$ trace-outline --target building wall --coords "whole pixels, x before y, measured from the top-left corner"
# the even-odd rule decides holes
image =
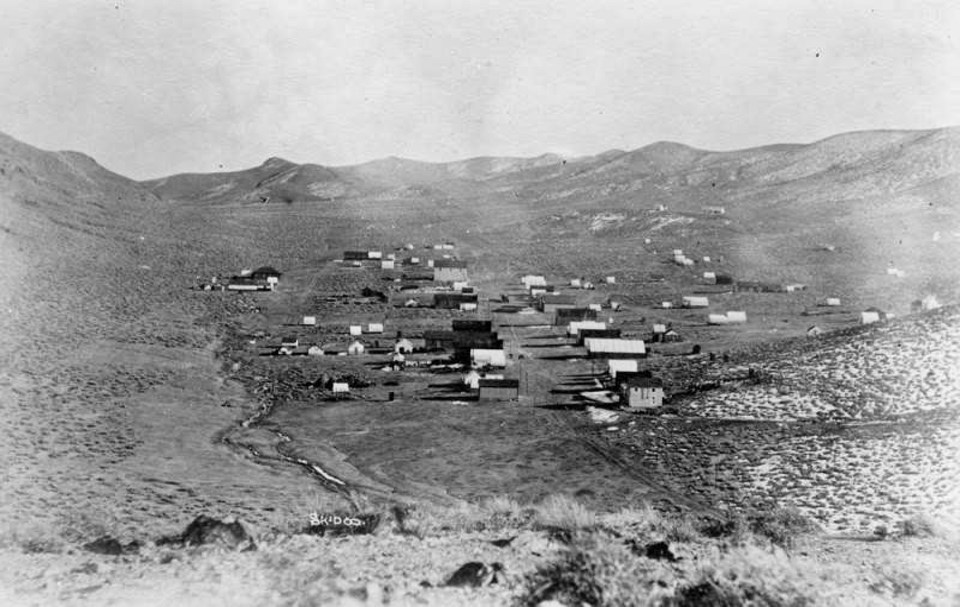
[[[664,393],[662,388],[648,387],[631,387],[628,393],[628,403],[631,408],[657,408],[662,406]]]

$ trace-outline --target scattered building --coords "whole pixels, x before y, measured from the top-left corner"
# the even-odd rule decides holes
[[[324,350],[318,345],[313,345],[308,348],[307,353],[310,356],[324,356],[325,354]]]
[[[499,379],[483,378],[478,381],[479,397],[477,398],[481,401],[504,400],[516,400],[519,396],[519,380],[515,379]]]
[[[400,338],[394,345],[394,352],[398,353],[407,354],[414,352],[414,347],[413,343],[409,340],[405,338]]]
[[[716,284],[716,273],[711,271],[703,272],[702,278],[703,276],[703,281],[707,284]]]
[[[383,323],[369,323],[367,329],[367,333],[372,334],[382,334],[384,331],[384,327]]]
[[[521,278],[521,282],[528,290],[534,287],[544,287],[547,285],[546,280],[544,276],[536,275],[527,275]]]
[[[703,296],[682,296],[682,303],[683,307],[688,308],[704,308],[709,306],[709,302],[707,297]]]
[[[837,307],[841,305],[841,299],[833,297],[827,297],[825,303],[825,305],[829,307]]]
[[[613,379],[617,378],[618,373],[627,372],[637,373],[639,369],[639,365],[637,359],[612,359],[608,361],[608,373]]]
[[[577,320],[569,322],[567,329],[567,336],[577,336],[583,330],[606,330],[607,326],[606,323],[593,320]]]
[[[791,293],[806,290],[807,286],[803,284],[795,283],[791,283],[793,284],[788,284],[784,285],[784,292]]]
[[[364,261],[369,259],[367,251],[345,251],[343,255],[343,261]]]
[[[299,347],[299,339],[295,336],[288,336],[281,339],[281,344],[279,345],[283,348],[290,348],[294,349]]]
[[[433,281],[443,283],[468,282],[467,264],[463,261],[451,259],[441,259],[435,261],[433,265],[434,273]]]
[[[352,336],[358,336],[362,335],[362,326],[360,325],[351,325],[349,328],[349,334]]]
[[[348,346],[347,351],[348,355],[363,355],[366,349],[363,343],[359,341],[354,341]]]
[[[747,322],[747,316],[745,311],[727,311],[726,315],[728,322],[733,323],[743,323]]]
[[[452,322],[453,331],[478,332],[488,332],[492,331],[492,320],[466,319],[454,319]]]
[[[880,322],[881,318],[880,313],[873,311],[864,311],[860,313],[860,324],[863,325],[875,323]]]
[[[555,310],[554,325],[559,326],[565,325],[576,322],[585,321],[591,321],[597,319],[597,311],[590,308],[575,308],[560,308]]]
[[[466,303],[478,304],[478,294],[474,294],[450,291],[452,292],[438,292],[433,294],[433,304],[435,308],[442,309],[460,309],[461,304]]]
[[[586,340],[591,338],[612,339],[621,339],[621,330],[618,328],[605,328],[601,329],[597,328],[580,328],[577,334],[577,343],[582,346],[585,345]]]
[[[576,307],[576,299],[574,296],[554,293],[544,293],[538,298],[537,307],[541,312],[548,314],[554,313],[559,309],[567,308],[568,309]]]
[[[395,260],[391,259],[385,259],[381,261],[381,266],[380,264],[381,269],[386,270],[395,270]]]
[[[350,392],[349,384],[346,382],[333,382],[331,387],[331,391],[336,395],[344,395]]]
[[[317,326],[317,320],[315,316],[304,316],[302,319],[301,324],[305,326]]]
[[[372,260],[379,260],[383,259],[383,255],[381,251],[368,251],[368,258]]]
[[[641,377],[631,377],[621,384],[621,403],[632,409],[655,409],[662,407],[664,396],[663,382],[659,378]]]

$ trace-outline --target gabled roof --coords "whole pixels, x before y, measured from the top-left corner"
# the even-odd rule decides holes
[[[256,269],[251,272],[251,276],[282,276],[281,272],[270,266],[263,266]]]

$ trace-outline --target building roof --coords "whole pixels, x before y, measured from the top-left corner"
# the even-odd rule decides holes
[[[591,337],[585,339],[585,345],[590,352],[629,354],[645,354],[646,350],[643,340],[595,338]]]
[[[452,259],[439,259],[434,261],[434,268],[454,268],[465,269],[467,266],[466,262],[460,260]]]
[[[640,374],[636,375],[628,373],[618,373],[618,382],[622,385],[632,388],[656,387],[663,388],[663,382],[660,378],[641,375]]]
[[[251,272],[251,276],[255,277],[262,276],[276,276],[278,277],[282,275],[282,273],[274,268],[270,266],[263,266],[256,269]]]
[[[551,304],[576,305],[576,297],[572,295],[568,295],[559,293],[545,293],[539,296],[542,304]]]

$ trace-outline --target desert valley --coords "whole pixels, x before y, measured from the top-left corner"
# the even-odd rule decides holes
[[[960,598],[960,416],[960,127],[924,130],[852,132],[813,142],[714,153],[670,142],[582,157],[480,158],[437,164],[392,157],[352,166],[301,164],[275,157],[247,170],[136,181],[109,171],[83,153],[46,151],[0,134],[0,427],[1,601],[5,604],[612,604],[955,604]],[[179,532],[201,516],[241,522],[246,551],[229,537],[206,549]],[[482,562],[490,573],[484,581],[454,583],[458,566]]]

